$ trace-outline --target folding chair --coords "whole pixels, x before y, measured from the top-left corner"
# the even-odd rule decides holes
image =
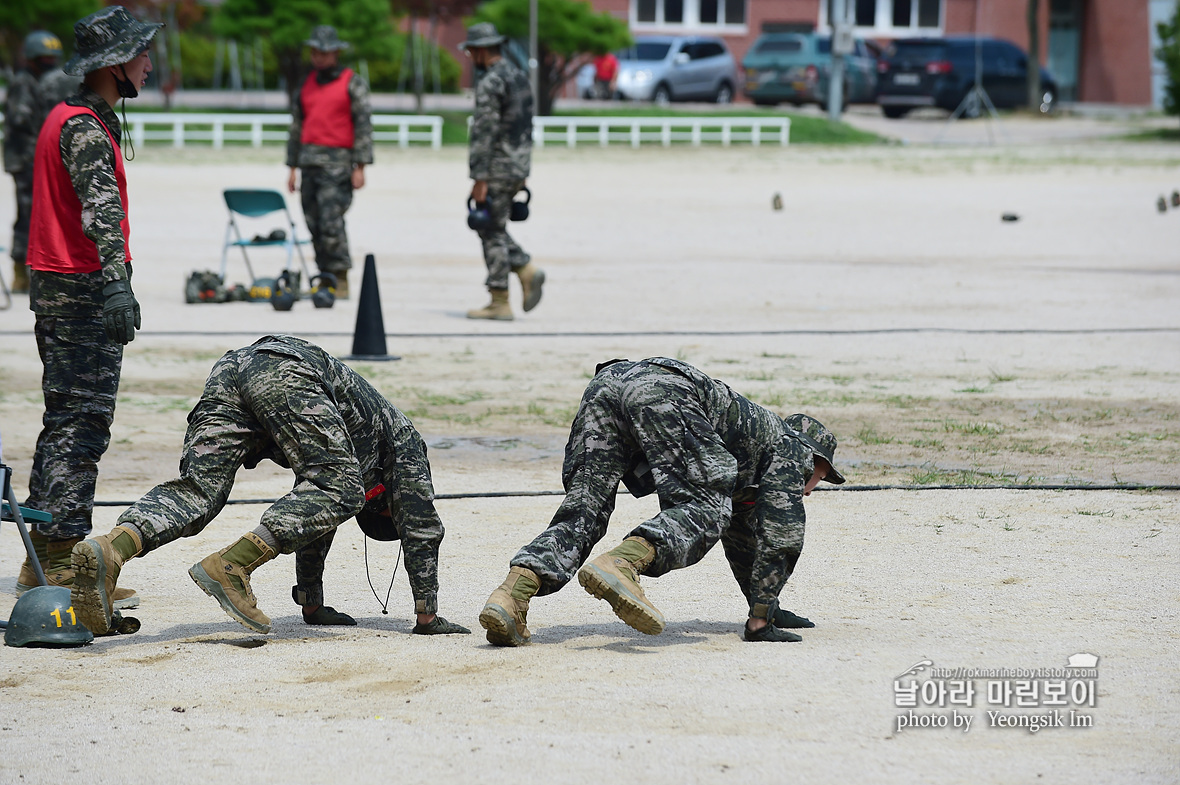
[[[311,275],[300,246],[310,244],[310,240],[297,237],[296,226],[283,196],[279,191],[271,189],[225,189],[224,197],[228,211],[228,220],[220,270],[222,281],[226,280],[228,253],[230,246],[240,247],[251,281],[256,280],[247,249],[269,246],[283,246],[286,251],[286,262],[284,270],[291,270],[293,256],[297,253],[306,280],[310,280]],[[237,216],[252,218],[261,218],[280,211],[285,216],[287,227],[283,239],[272,239],[278,230],[267,235],[255,235],[253,239],[244,239],[238,225]]]

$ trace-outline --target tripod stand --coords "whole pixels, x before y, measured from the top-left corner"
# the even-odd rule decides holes
[[[994,105],[983,85],[982,44],[977,31],[975,38],[975,69],[973,86],[965,95],[955,110],[948,119],[935,141],[940,141],[951,123],[955,122],[962,116],[973,118],[979,117],[982,113],[981,107],[987,110],[989,117],[989,123],[987,127],[989,144],[995,144],[991,122],[994,121],[997,129],[1002,137],[1004,132],[1000,126],[1000,118]],[[978,31],[978,5],[976,30]]]

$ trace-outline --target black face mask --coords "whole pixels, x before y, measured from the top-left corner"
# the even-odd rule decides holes
[[[115,78],[119,95],[123,98],[134,98],[138,96],[139,92],[137,88],[131,80],[127,77],[125,67],[121,65],[120,68],[124,74],[121,80],[116,74]]]

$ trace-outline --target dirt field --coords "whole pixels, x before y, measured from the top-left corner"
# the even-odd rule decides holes
[[[142,632],[70,651],[0,649],[0,782],[184,783],[210,773],[248,782],[586,782],[599,777],[647,782],[1180,782],[1179,494],[1171,491],[835,490],[810,497],[807,547],[782,603],[817,622],[799,645],[748,645],[739,638],[744,603],[721,554],[645,585],[670,622],[662,637],[641,636],[575,585],[532,604],[533,646],[508,652],[487,646],[475,617],[515,551],[545,526],[558,497],[446,498],[437,503],[448,532],[441,557],[441,613],[476,630],[472,636],[426,639],[409,635],[412,609],[404,575],[397,576],[387,617],[366,582],[364,540],[354,525],[342,526],[325,578],[329,603],[358,617],[358,628],[307,628],[288,597],[294,562],[286,556],[255,574],[259,604],[275,621],[270,636],[248,634],[191,583],[184,570],[255,524],[262,506],[232,506],[202,533],[128,565],[123,582],[140,592]],[[561,452],[581,391],[599,360],[660,354],[683,358],[782,414],[806,410],[833,428],[848,485],[1177,485],[1180,456],[1180,211],[1157,214],[1155,198],[1180,187],[1180,150],[1150,145],[1108,143],[998,149],[543,150],[535,158],[533,217],[512,232],[550,276],[541,306],[511,323],[472,323],[462,313],[486,301],[477,238],[464,227],[465,153],[383,150],[348,218],[355,259],[376,255],[389,348],[400,363],[355,363],[426,435],[439,494],[560,490]],[[257,304],[183,305],[183,283],[191,269],[217,269],[225,221],[223,187],[282,187],[278,150],[210,152],[146,149],[128,166],[136,274],[145,330],[127,350],[114,435],[99,478],[98,499],[128,502],[175,473],[187,414],[214,359],[268,331],[303,335],[344,356],[351,346],[357,299],[324,312],[302,301],[288,314]],[[1017,677],[975,678],[972,704],[917,705],[914,714],[949,727],[904,728],[894,680],[938,683],[932,668],[1061,669],[1075,653],[1098,655],[1094,705],[994,706],[988,682],[1016,685]],[[0,316],[0,431],[22,498],[42,410],[32,316],[21,298]],[[22,552],[14,527],[0,526],[0,616],[7,616]],[[271,498],[290,488],[290,474],[263,468],[240,475],[235,498]],[[656,509],[654,501],[621,499],[605,549]],[[372,583],[384,598],[397,550],[370,543]],[[1068,727],[1000,727],[1016,716],[1061,719]],[[11,225],[14,203],[7,184],[0,192],[0,225]],[[106,532],[122,508],[98,507],[95,528]],[[242,261],[230,256],[230,281],[247,282]],[[275,273],[282,259],[258,253],[257,267]]]

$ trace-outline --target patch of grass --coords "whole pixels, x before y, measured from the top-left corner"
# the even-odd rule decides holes
[[[1075,514],[1082,516],[1106,517],[1113,518],[1115,514],[1114,510],[1090,510],[1076,509]]]
[[[1000,474],[972,469],[960,470],[948,470],[930,466],[926,466],[919,469],[911,474],[911,482],[916,485],[957,485],[972,486],[1013,482],[1013,478],[1004,476]]]
[[[990,388],[984,387],[966,387],[968,388],[955,389],[954,392],[959,393],[969,393],[974,394],[987,393],[991,391]]]
[[[1005,429],[1002,426],[989,423],[960,423],[949,419],[943,421],[943,431],[949,433],[961,433],[971,435],[980,435],[990,437],[994,437],[1003,433]]]
[[[1125,135],[1121,138],[1131,141],[1143,141],[1148,142],[1161,141],[1180,142],[1180,128],[1159,128],[1135,132]]]
[[[1015,375],[1003,374],[1000,373],[994,369],[989,369],[989,383],[994,384],[1004,382],[1014,381],[1017,377]]]
[[[789,399],[785,393],[779,392],[770,392],[765,394],[751,393],[747,393],[746,396],[751,401],[770,408],[776,408],[785,406]]]
[[[908,444],[916,448],[923,449],[945,450],[945,446],[942,441],[934,439],[915,439],[908,442]]]
[[[893,438],[879,433],[874,427],[866,425],[859,430],[855,437],[865,444],[889,444],[894,442]]]

